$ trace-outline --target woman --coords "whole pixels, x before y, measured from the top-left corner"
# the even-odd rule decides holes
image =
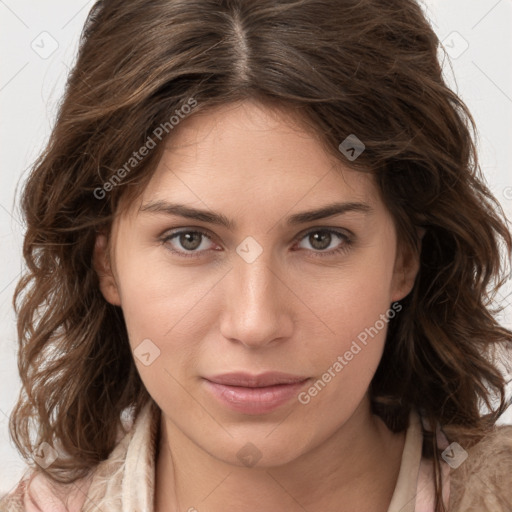
[[[217,511],[370,510],[376,512],[507,511],[512,504],[509,476],[512,469],[512,427],[494,426],[506,407],[505,380],[498,367],[509,360],[512,333],[497,323],[488,302],[501,280],[500,245],[510,253],[512,241],[498,204],[483,183],[470,130],[474,122],[462,101],[445,85],[437,57],[438,41],[417,4],[411,0],[322,2],[109,0],[95,4],[86,24],[79,53],[49,145],[32,170],[21,201],[28,228],[23,248],[28,270],[15,291],[20,343],[19,367],[24,386],[10,423],[14,441],[31,466],[15,490],[3,499],[2,510]]]

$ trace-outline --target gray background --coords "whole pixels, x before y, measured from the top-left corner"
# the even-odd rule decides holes
[[[8,491],[21,476],[24,466],[10,442],[7,427],[7,417],[14,404],[20,386],[16,364],[16,338],[15,319],[11,305],[12,295],[22,267],[21,250],[23,227],[15,206],[15,199],[29,167],[41,150],[50,132],[59,99],[63,91],[67,72],[75,56],[79,34],[92,3],[75,0],[47,0],[43,3],[32,0],[0,0],[0,45],[2,68],[0,79],[1,136],[3,143],[0,148],[0,323],[0,369],[2,380],[0,387],[0,493]],[[475,118],[480,133],[479,152],[483,169],[492,190],[501,202],[508,217],[512,219],[512,176],[509,169],[512,158],[512,69],[510,65],[512,54],[512,0],[428,0],[424,8],[435,30],[451,57],[445,63],[445,74],[450,84],[465,100]],[[501,318],[503,324],[511,328],[511,288],[509,281],[500,294],[499,302],[507,306]],[[512,407],[499,421],[512,424]]]

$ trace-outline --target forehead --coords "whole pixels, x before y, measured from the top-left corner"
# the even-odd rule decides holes
[[[226,178],[230,180],[243,179],[247,186],[278,182],[283,183],[291,178],[298,186],[303,182],[317,181],[331,170],[336,170],[338,175],[345,178],[347,186],[353,185],[357,182],[361,185],[368,181],[366,174],[352,170],[340,160],[335,160],[324,148],[312,128],[308,128],[297,114],[289,110],[272,108],[253,101],[247,101],[219,107],[183,120],[169,139],[155,175],[155,182],[169,177],[173,172],[191,176],[199,175],[213,185],[220,179]]]
[[[290,209],[301,211],[336,202],[364,202],[378,207],[378,193],[371,173],[352,170],[342,160],[343,156],[338,160],[328,153],[310,128],[293,112],[273,109],[254,102],[242,102],[237,104],[214,108],[183,120],[169,138],[156,170],[142,194],[136,202],[138,209],[150,202],[163,201],[177,202],[221,210],[225,208],[240,214],[247,209],[258,208],[264,216],[273,212],[279,216]]]

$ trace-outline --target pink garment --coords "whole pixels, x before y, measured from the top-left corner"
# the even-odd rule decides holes
[[[41,473],[36,474],[32,474],[27,483],[28,491],[24,493],[24,506],[26,512],[77,512],[81,511],[91,482],[91,478],[84,479],[76,482],[72,489],[65,489],[53,487],[46,477]]]
[[[55,486],[41,473],[31,473],[28,478],[22,480],[15,492],[18,500],[12,499],[4,509],[4,500],[0,500],[0,512],[98,512],[153,512],[156,447],[158,446],[157,429],[160,419],[160,410],[151,400],[141,412],[132,430],[122,438],[107,460],[100,463],[93,473],[87,478],[66,486]],[[423,435],[420,418],[415,411],[411,410],[398,479],[388,512],[433,512],[434,494],[431,462],[421,457]],[[449,466],[443,462],[444,498],[447,505],[449,497]],[[448,443],[442,432],[438,431],[438,445],[444,449]]]

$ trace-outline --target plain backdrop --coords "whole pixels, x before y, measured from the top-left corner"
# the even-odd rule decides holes
[[[7,420],[20,388],[15,356],[17,349],[15,319],[11,304],[14,288],[23,266],[21,255],[23,228],[17,209],[16,197],[27,171],[41,150],[49,135],[59,100],[63,92],[66,76],[75,56],[80,31],[93,2],[80,0],[0,0],[0,40],[1,62],[0,87],[1,128],[0,165],[0,371],[0,493],[9,491],[20,477],[25,466],[8,437]],[[482,167],[490,187],[501,203],[508,217],[512,219],[512,176],[510,172],[512,157],[512,59],[512,0],[429,0],[423,7],[450,57],[444,64],[445,74],[450,84],[469,106],[480,132],[479,149]],[[501,317],[502,324],[511,328],[510,281],[501,292],[499,301],[507,307]],[[499,421],[512,424],[512,408]]]

